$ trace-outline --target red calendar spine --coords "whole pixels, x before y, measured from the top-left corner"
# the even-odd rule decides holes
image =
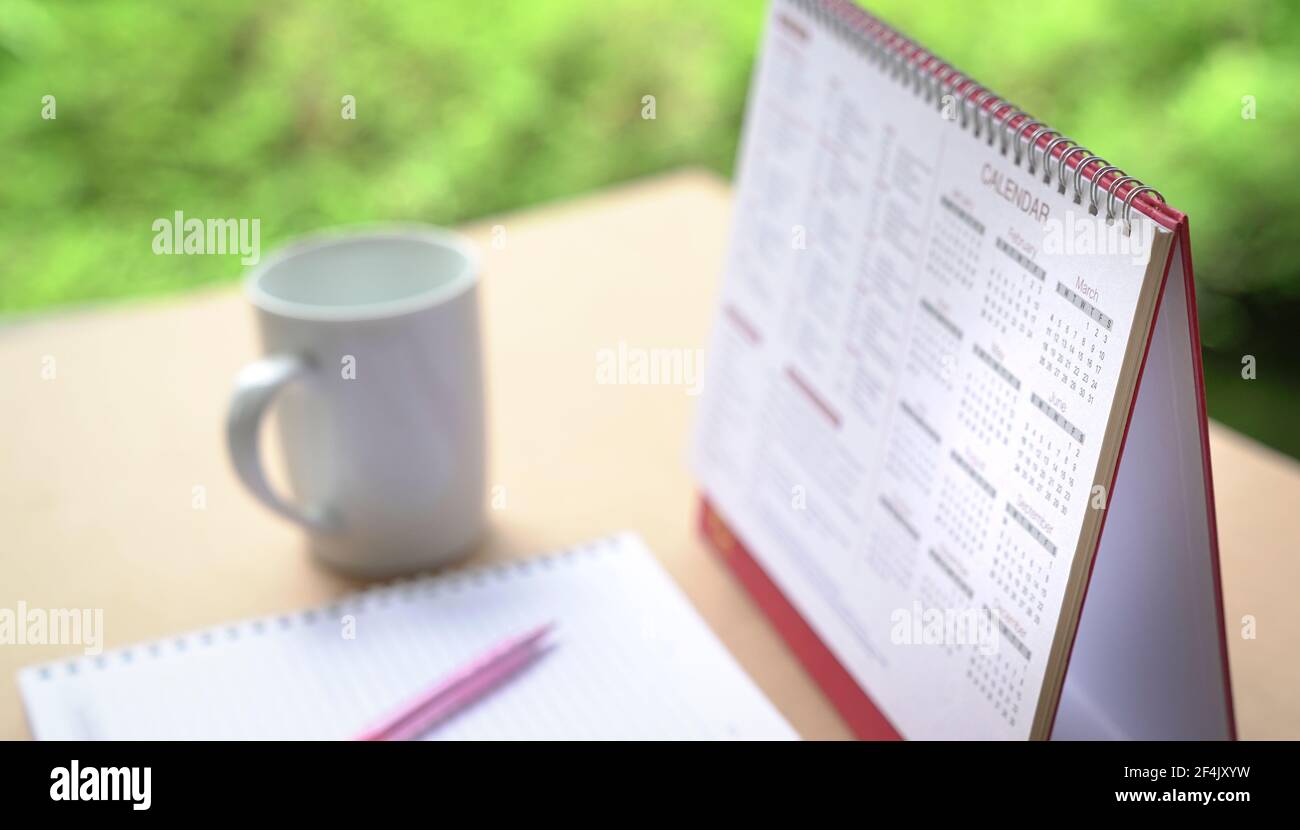
[[[999,146],[1018,165],[1025,163],[1030,173],[1042,172],[1044,184],[1050,184],[1054,174],[1061,193],[1073,187],[1076,204],[1088,198],[1093,213],[1104,211],[1109,220],[1122,221],[1128,231],[1133,209],[1172,231],[1185,219],[1184,214],[1168,206],[1160,193],[1024,111],[862,9],[851,0],[791,0],[837,32],[897,81],[914,89],[918,95],[952,117],[955,124]]]

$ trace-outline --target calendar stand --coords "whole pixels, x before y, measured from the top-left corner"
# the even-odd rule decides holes
[[[1158,192],[989,91],[846,0],[775,0],[742,141],[737,211],[692,460],[702,491],[701,528],[859,736],[866,738],[1227,739],[1235,738],[1188,220]],[[943,632],[928,643],[900,637],[908,605],[933,616],[966,614],[989,631],[984,644]],[[1055,223],[1094,232],[1100,246],[1066,247]],[[788,250],[782,233],[792,225],[803,244]]]

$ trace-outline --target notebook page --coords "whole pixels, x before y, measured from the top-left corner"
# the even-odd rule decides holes
[[[796,734],[722,646],[636,534],[624,534],[530,561],[400,583],[357,594],[324,608],[244,622],[72,661],[22,669],[18,681],[34,734],[39,739],[339,739],[351,737],[445,675],[502,640],[553,619],[552,649],[494,692],[428,734],[426,739],[791,739]]]
[[[713,506],[902,735],[915,738],[1015,738],[1029,735],[1098,464],[1157,229],[1141,216],[1121,245],[1088,237],[1104,225],[1068,196],[972,130],[951,122],[913,87],[892,78],[805,2],[774,0],[752,88],[741,151],[732,241],[710,350],[692,460],[696,475]]]

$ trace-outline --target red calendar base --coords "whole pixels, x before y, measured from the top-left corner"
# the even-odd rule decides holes
[[[706,498],[701,497],[700,530],[715,551],[732,570],[771,621],[784,640],[839,712],[855,735],[863,740],[901,740],[902,737],[794,607],[712,507]]]

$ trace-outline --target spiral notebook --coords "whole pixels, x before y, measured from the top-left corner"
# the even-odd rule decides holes
[[[23,669],[18,680],[33,734],[39,739],[336,739],[349,737],[503,638],[550,620],[557,623],[551,650],[521,674],[426,736],[430,739],[786,739],[796,737],[790,727],[719,642],[636,534],[623,534],[536,559],[409,581],[356,594],[329,606],[271,618],[256,619],[76,660]]]
[[[858,734],[865,737],[964,738],[1232,737],[1233,727],[1188,223],[1157,191],[986,89],[847,0],[774,0],[752,85],[739,161],[734,224],[693,448],[693,466],[703,494],[702,530],[750,589]]]

